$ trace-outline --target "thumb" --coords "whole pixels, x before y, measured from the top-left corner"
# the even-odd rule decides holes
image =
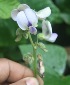
[[[28,77],[23,79],[22,79],[14,83],[8,85],[39,85],[38,80],[36,78],[32,77]]]

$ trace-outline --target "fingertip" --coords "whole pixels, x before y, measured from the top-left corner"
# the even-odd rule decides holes
[[[10,68],[10,74],[8,80],[9,82],[13,82],[12,83],[24,78],[29,77],[31,76],[32,78],[33,74],[32,70],[25,66],[13,61],[9,60]]]
[[[44,85],[43,79],[39,76],[37,76],[37,78],[39,82],[40,85]]]
[[[33,77],[29,77],[24,79],[26,81],[26,85],[39,85],[39,83],[37,79]]]
[[[14,83],[8,85],[39,85],[39,83],[37,79],[33,77],[28,77],[23,79],[22,79]]]

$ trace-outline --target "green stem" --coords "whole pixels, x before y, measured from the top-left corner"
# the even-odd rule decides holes
[[[37,37],[37,44],[38,42],[38,35]]]
[[[35,77],[37,76],[37,63],[36,50],[36,46],[35,45],[29,32],[28,33],[30,42],[31,42],[33,49],[33,54],[34,60],[33,65],[33,69]]]
[[[34,60],[33,64],[34,70],[33,68],[35,77],[37,76],[37,60],[36,53],[36,49],[33,48],[33,52]]]
[[[33,47],[35,47],[31,36],[29,32],[28,31],[29,39]]]

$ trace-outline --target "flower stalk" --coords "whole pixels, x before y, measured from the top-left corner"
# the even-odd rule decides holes
[[[32,39],[30,32],[28,32],[29,39],[32,45],[33,49],[33,58],[34,56],[33,68],[34,75],[36,78],[37,74],[37,60],[36,51],[36,47]]]

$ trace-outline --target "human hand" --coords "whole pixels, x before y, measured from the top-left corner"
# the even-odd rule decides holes
[[[28,68],[26,66],[22,66],[22,65],[13,61],[3,58],[1,58],[0,61],[0,85],[43,85],[43,81],[42,80],[39,76],[36,78],[34,78],[33,72]]]

